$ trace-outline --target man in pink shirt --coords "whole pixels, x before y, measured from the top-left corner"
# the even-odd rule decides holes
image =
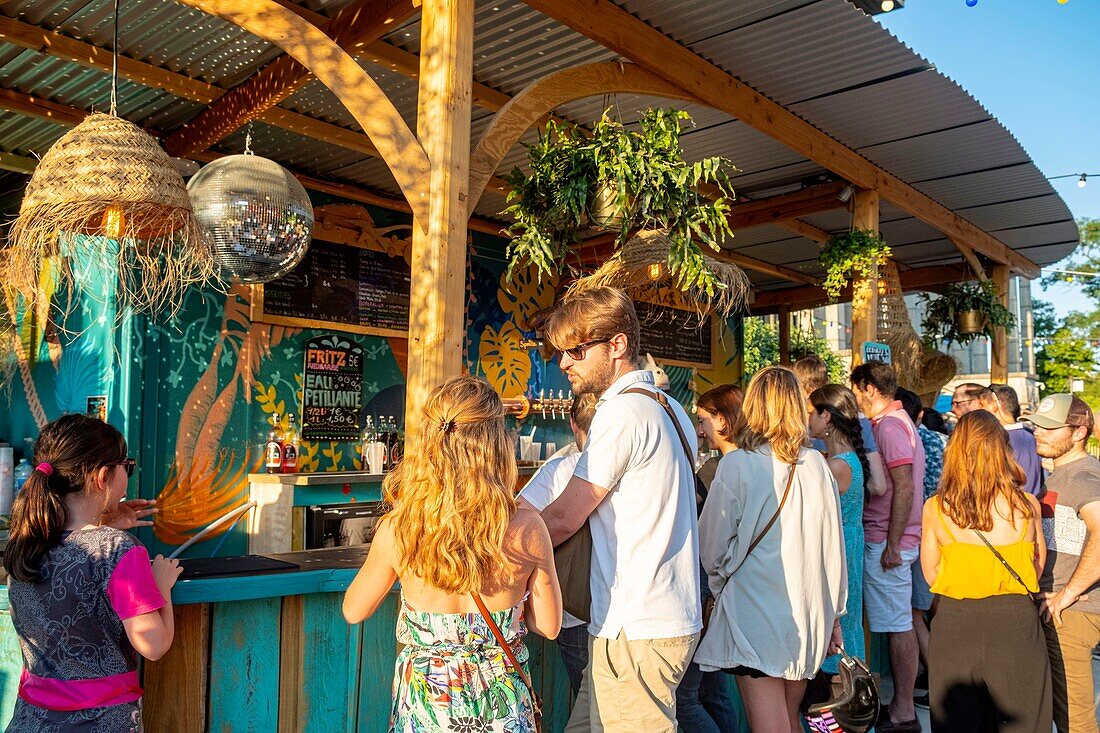
[[[917,638],[913,628],[911,610],[912,566],[919,556],[923,491],[915,491],[915,487],[923,485],[925,458],[923,446],[913,422],[896,399],[897,377],[890,366],[878,361],[870,361],[855,368],[851,375],[852,388],[860,408],[872,421],[874,435],[887,470],[885,494],[868,498],[864,511],[865,546],[864,587],[866,617],[871,631],[888,634],[894,695],[887,714],[876,726],[878,733],[919,733],[921,727],[914,710],[913,694],[919,659]]]

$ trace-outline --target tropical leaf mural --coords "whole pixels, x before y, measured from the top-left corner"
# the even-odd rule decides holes
[[[524,335],[511,320],[501,326],[499,331],[492,326],[487,326],[481,334],[479,346],[479,364],[481,372],[498,393],[505,397],[516,397],[525,394],[531,374],[531,361],[529,352],[519,344]]]
[[[537,313],[553,306],[556,290],[560,277],[556,272],[552,275],[541,274],[536,265],[530,264],[526,268],[513,272],[511,279],[507,279],[507,271],[501,275],[500,286],[497,290],[497,298],[504,312],[510,315],[520,329],[527,331],[533,330],[530,319]]]
[[[732,318],[719,322],[717,343],[715,345],[715,368],[710,370],[698,369],[695,374],[694,394],[700,394],[716,386],[724,384],[740,384],[743,377],[743,343],[742,320],[738,318]]]

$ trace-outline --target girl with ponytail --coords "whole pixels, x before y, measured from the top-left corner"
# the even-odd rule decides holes
[[[533,700],[520,672],[513,668],[478,611],[474,596],[481,595],[494,620],[524,668],[529,655],[522,641],[528,627],[548,638],[556,638],[563,614],[550,537],[538,511],[518,507],[514,495],[517,474],[513,440],[505,428],[502,400],[485,381],[466,376],[451,379],[431,392],[415,438],[402,460],[383,482],[384,499],[393,507],[378,525],[367,559],[345,595],[342,612],[349,623],[360,623],[375,612],[398,579],[402,587],[397,639],[404,646],[397,659],[390,731],[484,731],[526,733],[535,731]]]
[[[848,590],[847,614],[840,619],[845,651],[851,655],[865,660],[862,605],[863,599],[862,587],[864,546],[863,511],[866,481],[870,473],[855,396],[848,388],[835,384],[828,384],[811,392],[809,399],[812,409],[809,416],[809,427],[812,437],[823,440],[827,451],[829,468],[836,480],[841,499],[842,530],[845,544]],[[826,674],[834,675],[838,673],[837,656],[829,656],[821,667]]]
[[[8,591],[13,624],[20,641],[24,662],[14,714],[6,733],[52,730],[61,733],[137,733],[142,727],[136,653],[153,660],[162,657],[173,640],[173,621],[170,592],[180,572],[178,562],[158,556],[151,566],[147,551],[133,536],[115,527],[148,526],[153,502],[123,502],[135,462],[126,455],[126,442],[116,429],[102,421],[80,415],[67,415],[45,426],[34,446],[34,470],[15,499],[10,525],[10,538],[2,560],[9,574]]]

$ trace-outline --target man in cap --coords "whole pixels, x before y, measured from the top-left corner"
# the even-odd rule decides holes
[[[1034,424],[1038,455],[1053,460],[1054,469],[1046,482],[1047,492],[1043,499],[1043,526],[1048,555],[1040,585],[1043,592],[1042,612],[1051,624],[1046,629],[1053,684],[1054,719],[1060,733],[1097,733],[1092,665],[1092,651],[1100,641],[1100,529],[1100,461],[1088,455],[1084,447],[1094,427],[1093,415],[1086,403],[1070,394],[1054,394],[1043,399],[1035,412],[1025,415],[1022,419]]]

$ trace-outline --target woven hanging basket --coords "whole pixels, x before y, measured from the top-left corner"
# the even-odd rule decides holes
[[[643,230],[624,244],[620,251],[610,258],[593,273],[577,280],[571,287],[573,291],[595,287],[606,286],[620,288],[633,295],[648,293],[657,295],[659,291],[677,287],[667,268],[669,253],[672,243],[666,233],[660,230]],[[735,265],[715,259],[704,254],[706,264],[721,285],[712,297],[699,288],[690,288],[684,292],[684,300],[692,304],[701,319],[713,312],[725,317],[744,308],[751,294],[751,283],[743,270]]]
[[[940,389],[955,376],[957,365],[952,357],[925,345],[912,325],[905,302],[897,267],[892,259],[880,268],[879,281],[878,340],[891,346],[893,365],[900,385],[909,389],[920,396],[923,404],[931,407]]]
[[[46,257],[61,256],[61,284],[74,284],[74,266],[106,269],[118,272],[118,301],[134,310],[153,313],[178,309],[187,286],[208,281],[214,274],[212,254],[196,222],[181,175],[157,142],[135,125],[112,115],[94,113],[59,139],[41,159],[27,187],[18,217],[11,227],[9,259],[13,281],[35,301],[42,295],[37,289],[38,273]]]

